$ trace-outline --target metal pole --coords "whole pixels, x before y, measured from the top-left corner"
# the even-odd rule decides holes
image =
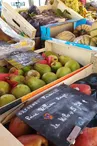
[[[41,6],[41,0],[39,0],[39,6]]]

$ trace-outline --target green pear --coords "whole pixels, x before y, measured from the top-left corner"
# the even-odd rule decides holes
[[[51,69],[49,65],[45,64],[36,63],[34,66],[34,69],[38,71],[42,76],[44,73],[51,72]]]
[[[27,72],[26,77],[33,77],[40,78],[40,73],[38,71],[34,70],[31,70]]]
[[[26,73],[32,69],[33,68],[29,65],[30,66],[26,66],[21,69],[25,72],[23,73]]]
[[[26,83],[31,89],[33,91],[40,88],[41,86],[42,88],[45,84],[46,83],[42,80],[34,77],[31,77],[27,79]]]
[[[71,69],[67,67],[62,67],[58,69],[56,74],[58,79],[59,78],[60,78],[70,73],[71,73]]]
[[[21,84],[17,85],[17,86],[13,88],[12,93],[16,98],[19,98],[28,94],[32,91],[30,89],[27,85]]]
[[[60,61],[62,65],[64,65],[70,60],[72,59],[70,57],[61,55],[59,58],[59,63]]]
[[[11,94],[4,94],[6,95],[2,95],[0,98],[0,107],[1,107],[14,101],[15,100],[17,99]]]
[[[23,83],[24,83],[25,79],[24,76],[20,75],[13,75],[15,76],[11,76],[10,79],[11,81],[15,81],[20,84]]]
[[[9,70],[10,71],[8,72],[13,74],[17,72],[19,76],[20,75],[23,75],[24,73],[22,69],[18,69],[14,67],[13,67]]]
[[[51,55],[54,55],[58,57],[58,55],[54,52],[50,51],[46,51],[44,52],[46,56],[47,57]]]
[[[61,67],[62,67],[62,64],[59,62],[53,62],[52,64],[51,62],[51,67],[52,71],[56,73],[57,70]]]
[[[65,65],[65,67],[69,67],[70,68],[72,72],[80,68],[80,66],[78,62],[74,60],[69,60]]]
[[[57,79],[57,75],[55,73],[49,72],[47,73],[46,73],[42,76],[42,80],[45,81],[46,84],[50,83],[56,80]]]
[[[7,82],[3,81],[0,81],[0,95],[2,95],[6,94],[10,92],[10,86]]]

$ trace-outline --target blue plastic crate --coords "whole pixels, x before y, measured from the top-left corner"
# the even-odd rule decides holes
[[[41,26],[41,39],[44,40],[52,40],[56,42],[66,43],[64,44],[75,46],[79,48],[83,48],[89,50],[95,50],[96,52],[97,48],[97,47],[89,46],[81,44],[80,44],[73,42],[65,41],[53,38],[52,39],[51,32],[51,27],[58,26],[58,25],[61,26],[62,24],[66,24],[68,22],[72,22],[73,24],[74,29],[78,26],[83,24],[87,24],[87,20],[86,19],[82,19],[77,21],[75,20],[69,20],[69,21],[62,23],[64,22],[60,23],[50,24],[45,26]]]
[[[78,26],[82,24],[86,24],[87,20],[86,19],[82,19],[78,21],[74,20],[70,20],[65,22],[58,23],[50,24],[43,26],[41,26],[41,38],[42,40],[46,40],[52,37],[51,34],[51,28],[55,26],[60,26],[67,23],[68,22],[73,23],[74,27],[74,29]]]

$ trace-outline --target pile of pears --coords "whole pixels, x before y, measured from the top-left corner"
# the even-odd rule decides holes
[[[4,81],[4,78],[0,77],[0,107],[4,106],[30,93],[31,92],[36,90],[66,75],[80,68],[80,64],[78,62],[67,56],[59,55],[55,53],[50,51],[47,51],[42,54],[42,55],[44,58],[45,59],[36,63],[32,66],[26,66],[21,69],[16,69],[16,68],[9,65],[10,66],[4,67],[0,66],[0,75],[5,74],[9,74],[9,75]]]

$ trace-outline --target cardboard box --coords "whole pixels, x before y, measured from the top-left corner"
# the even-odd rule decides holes
[[[80,44],[73,42],[66,41],[60,40],[55,38],[55,36],[64,31],[71,31],[71,32],[77,27],[80,25],[85,24],[87,24],[87,20],[86,19],[82,19],[77,21],[75,20],[70,20],[66,22],[59,23],[47,25],[45,26],[41,26],[41,39],[44,40],[54,40],[52,41],[63,43],[68,45],[77,46],[77,47],[86,49],[91,50],[95,50],[96,52],[97,48],[97,47],[90,46],[82,44]]]

